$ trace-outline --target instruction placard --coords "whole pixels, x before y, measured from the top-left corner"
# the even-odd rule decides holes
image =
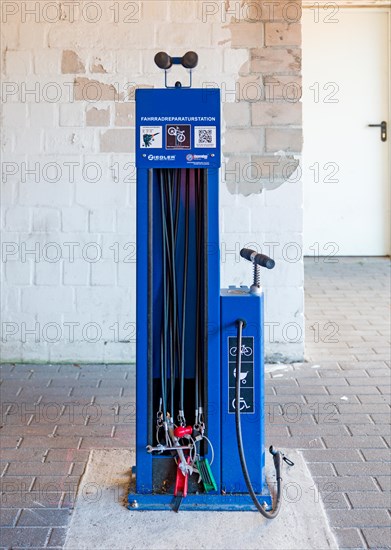
[[[240,412],[243,414],[249,414],[254,413],[254,337],[242,337],[242,344],[240,352],[241,356],[240,390]],[[235,393],[236,379],[236,362],[238,350],[236,337],[228,337],[228,378],[229,382],[228,413],[235,413],[236,407],[237,406]]]

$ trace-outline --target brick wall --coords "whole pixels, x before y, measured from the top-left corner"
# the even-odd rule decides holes
[[[154,54],[162,48],[177,56],[192,48],[198,52],[200,61],[194,76],[194,86],[218,86],[222,87],[224,122],[224,161],[221,176],[221,217],[222,285],[249,283],[251,267],[239,259],[240,247],[251,244],[276,258],[276,270],[262,274],[266,293],[267,353],[275,359],[301,359],[303,352],[303,270],[301,254],[302,218],[302,195],[299,160],[301,148],[300,3],[291,1],[102,1],[2,1],[2,119],[4,128],[2,175],[2,292],[2,359],[20,361],[127,361],[134,358],[135,284],[135,245],[134,88],[163,85],[162,73],[153,64]]]

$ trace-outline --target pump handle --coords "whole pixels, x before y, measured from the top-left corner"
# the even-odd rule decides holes
[[[275,261],[267,256],[263,254],[258,253],[254,250],[243,248],[240,252],[241,257],[258,265],[265,268],[269,269],[273,269],[275,265]]]

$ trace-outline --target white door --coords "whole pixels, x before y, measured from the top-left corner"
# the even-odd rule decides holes
[[[390,170],[389,166],[390,136],[382,143],[380,128],[370,128],[368,124],[379,124],[385,120],[390,134],[389,106],[390,72],[388,33],[389,17],[387,11],[346,9],[333,12],[329,9],[303,10],[303,113],[304,136],[303,162],[304,204],[304,255],[384,256],[390,254]]]

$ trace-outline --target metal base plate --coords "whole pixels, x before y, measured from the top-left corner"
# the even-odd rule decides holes
[[[256,508],[248,494],[228,494],[224,495],[214,494],[188,494],[188,496],[182,500],[179,511],[256,511]],[[156,511],[163,510],[172,511],[172,506],[175,496],[167,494],[142,494],[130,493],[128,497],[128,507],[130,510],[151,511]],[[259,502],[265,506],[265,510],[272,510],[272,500],[269,489],[266,485],[261,494],[257,495]]]

